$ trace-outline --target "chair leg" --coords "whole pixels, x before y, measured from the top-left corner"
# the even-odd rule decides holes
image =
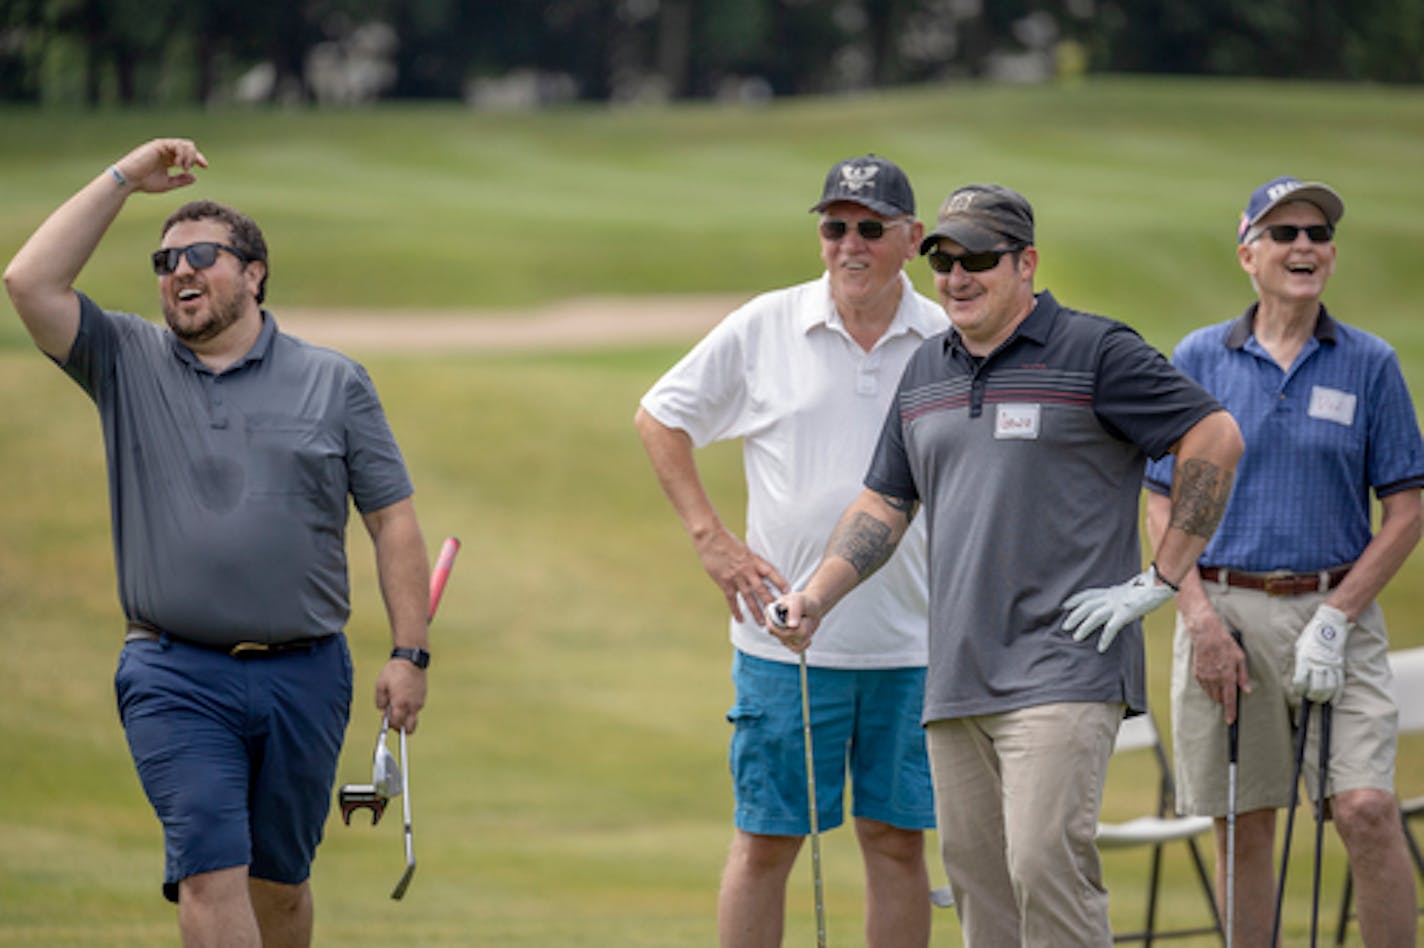
[[[1159,843],[1153,847],[1153,854],[1149,882],[1149,896],[1144,938],[1143,943],[1146,948],[1151,948],[1155,934],[1155,921],[1163,846]]]
[[[1212,917],[1214,927],[1225,945],[1226,939],[1226,933],[1222,918],[1220,914],[1210,876],[1207,871],[1196,840],[1188,840],[1188,845],[1196,872]]]

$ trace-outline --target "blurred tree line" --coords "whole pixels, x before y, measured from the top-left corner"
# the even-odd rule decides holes
[[[171,104],[258,101],[345,103],[384,98],[464,99],[486,107],[526,107],[574,99],[632,102],[687,98],[760,99],[964,77],[1033,81],[1085,72],[1130,72],[1414,82],[1424,79],[1424,0],[971,0],[284,0],[0,0],[0,100],[52,104]]]

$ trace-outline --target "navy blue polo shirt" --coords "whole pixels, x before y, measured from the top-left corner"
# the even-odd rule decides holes
[[[1053,702],[1116,701],[1143,711],[1146,701],[1140,622],[1127,627],[1104,655],[1061,630],[1064,599],[1083,588],[1118,584],[1143,569],[1138,533],[1141,480],[1146,458],[1162,456],[1194,425],[1221,406],[1125,324],[1061,306],[1044,290],[1034,309],[1002,346],[982,360],[970,355],[954,329],[926,342],[908,364],[864,484],[879,493],[920,501],[928,518],[931,604],[925,722],[1014,710]]]
[[[349,358],[280,333],[269,312],[249,354],[216,375],[168,330],[128,313],[105,312],[81,293],[80,330],[63,368],[94,400],[99,411],[107,456],[112,524],[120,598],[126,617],[199,642],[222,645],[243,641],[276,642],[342,631],[350,610],[344,534],[350,497],[364,514],[411,496],[413,487],[371,381],[363,369]]]
[[[1236,471],[1232,495],[1221,523],[1199,561],[1204,565],[1253,572],[1285,571],[1311,573],[1354,562],[1372,538],[1370,490],[1380,497],[1424,486],[1424,449],[1413,405],[1394,350],[1377,336],[1334,320],[1322,305],[1313,334],[1287,372],[1254,337],[1255,303],[1237,319],[1196,330],[1182,340],[1172,362],[1215,394],[1236,419],[1245,440],[1245,451]],[[1146,468],[1147,488],[1169,495],[1174,465],[1169,457]]]

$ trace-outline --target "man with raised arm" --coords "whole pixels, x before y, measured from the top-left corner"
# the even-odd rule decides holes
[[[120,714],[141,784],[165,830],[165,895],[176,902],[185,946],[308,946],[314,922],[308,872],[323,829],[350,705],[353,670],[343,631],[350,609],[344,532],[351,498],[372,538],[395,649],[376,681],[376,702],[395,726],[413,730],[426,696],[428,567],[408,474],[369,377],[356,362],[283,334],[263,307],[269,256],[263,234],[247,215],[208,200],[187,203],[169,215],[152,258],[166,329],[129,313],[105,311],[73,285],[129,196],[191,186],[208,162],[191,140],[158,139],[139,146],[99,174],[40,225],[3,272],[6,289],[34,342],[97,404],[106,450],[115,559],[125,628],[115,683]]]

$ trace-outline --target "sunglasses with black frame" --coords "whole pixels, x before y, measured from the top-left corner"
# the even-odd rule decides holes
[[[868,242],[881,240],[887,228],[905,222],[904,218],[888,221],[871,218],[864,218],[856,222],[855,228],[860,237]],[[828,241],[838,241],[844,238],[850,228],[848,222],[833,218],[827,218],[820,222],[819,229],[821,236]]]
[[[1293,243],[1300,232],[1304,231],[1309,241],[1313,243],[1327,243],[1333,239],[1333,227],[1328,224],[1317,224],[1304,226],[1289,224],[1274,224],[1258,228],[1251,240],[1253,241],[1267,235],[1274,243],[1285,244]]]
[[[203,270],[211,267],[216,263],[219,251],[226,251],[232,254],[245,264],[249,262],[249,258],[241,251],[231,246],[216,242],[205,241],[195,243],[182,247],[163,248],[154,252],[151,258],[154,271],[157,275],[163,276],[172,274],[177,269],[180,258],[185,258],[193,270]]]
[[[1022,245],[1003,249],[959,254],[952,254],[938,249],[932,250],[927,254],[927,260],[932,270],[937,273],[950,274],[955,263],[959,263],[965,272],[975,273],[988,271],[997,267],[1001,258],[1005,255],[1016,253],[1022,250]]]

